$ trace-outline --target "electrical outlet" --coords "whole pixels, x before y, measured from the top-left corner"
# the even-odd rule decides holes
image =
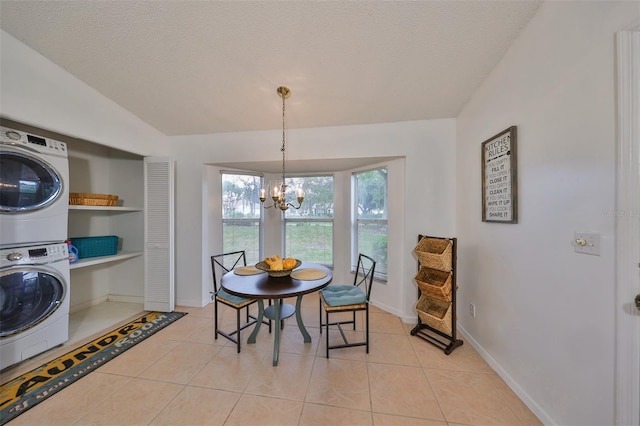
[[[472,303],[470,303],[469,308],[469,310],[471,317],[476,318],[476,306]]]

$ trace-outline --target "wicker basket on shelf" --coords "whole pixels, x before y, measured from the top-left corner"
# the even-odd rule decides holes
[[[437,330],[445,333],[451,335],[452,331],[452,303],[432,298],[422,295],[417,302],[415,309],[422,323],[426,324]]]
[[[81,193],[71,192],[69,195],[69,204],[72,205],[99,206],[113,206],[117,205],[118,197],[117,195],[107,194]]]
[[[452,242],[448,239],[423,237],[415,247],[414,252],[422,266],[443,271],[451,271],[452,267]]]
[[[415,280],[422,294],[434,298],[441,300],[448,301],[452,301],[452,277],[451,273],[421,266]]]

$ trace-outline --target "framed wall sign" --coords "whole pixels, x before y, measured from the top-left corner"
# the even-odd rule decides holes
[[[516,126],[512,126],[482,143],[482,221],[487,222],[517,223],[517,187],[516,144],[517,140],[516,131]]]

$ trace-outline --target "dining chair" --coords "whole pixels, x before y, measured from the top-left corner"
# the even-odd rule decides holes
[[[331,284],[320,291],[320,335],[326,326],[326,357],[329,358],[329,350],[334,349],[361,346],[366,346],[366,353],[369,353],[369,303],[376,263],[372,258],[364,254],[359,253],[353,284]],[[351,324],[356,331],[356,315],[357,311],[365,311],[365,336],[363,341],[349,342],[341,326]],[[330,326],[336,326],[341,335],[343,344],[329,345],[329,334]],[[330,322],[330,314],[344,313],[350,311],[352,315],[350,319]],[[322,316],[323,310],[325,314],[324,324]]]
[[[257,318],[249,312],[249,307],[258,301],[255,299],[249,299],[233,295],[225,291],[219,284],[218,280],[226,273],[238,267],[246,266],[246,255],[244,250],[240,250],[211,256],[214,290],[212,293],[212,301],[214,301],[214,306],[215,340],[220,335],[237,344],[237,352],[240,353],[241,349],[241,331],[248,327],[256,324]],[[219,305],[224,305],[236,310],[236,329],[228,332],[224,331],[219,328]],[[246,311],[245,323],[241,325],[241,312],[244,308]],[[271,332],[271,320],[263,320],[263,323],[269,326],[269,332]]]

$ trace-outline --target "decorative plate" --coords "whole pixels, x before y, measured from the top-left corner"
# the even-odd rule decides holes
[[[282,277],[289,276],[293,270],[301,265],[302,263],[300,260],[296,259],[296,264],[293,268],[280,270],[271,270],[266,263],[262,261],[257,263],[255,267],[263,271],[267,272],[269,276],[274,277]]]

